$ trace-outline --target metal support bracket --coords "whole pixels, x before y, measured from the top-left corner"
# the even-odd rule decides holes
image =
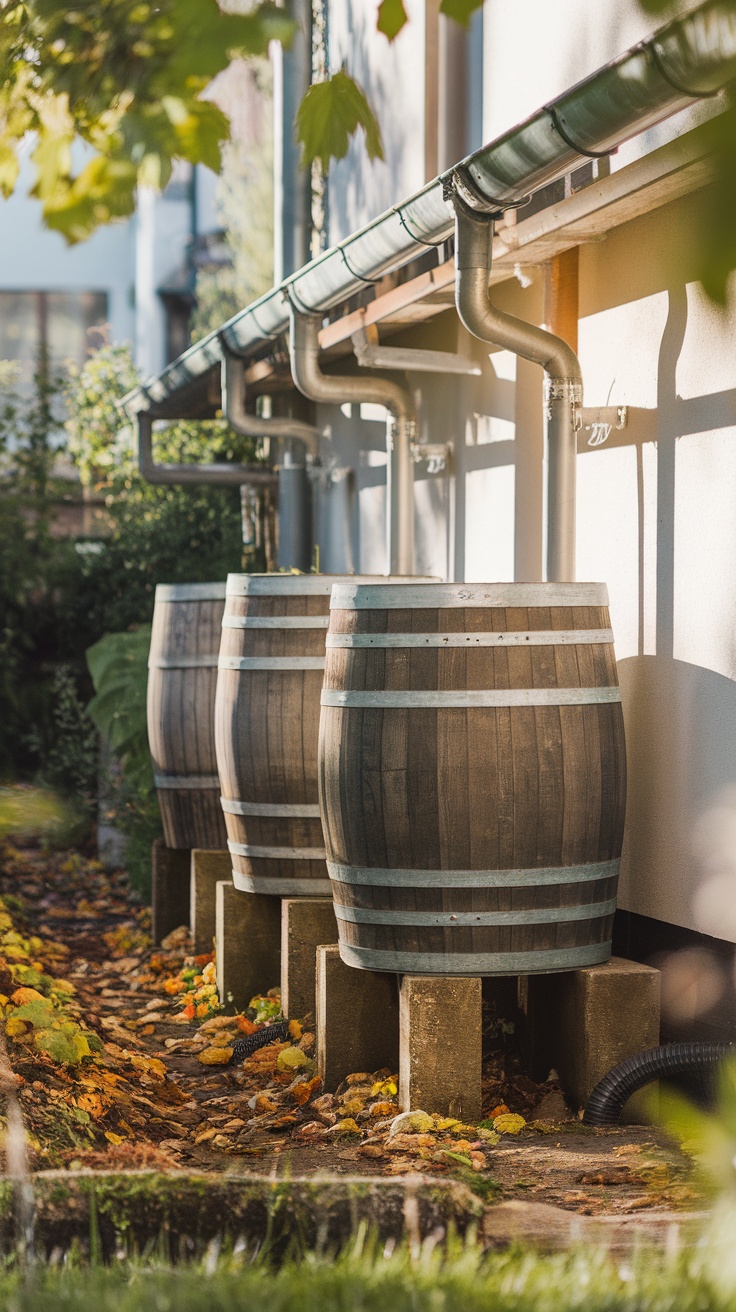
[[[427,444],[411,442],[411,457],[414,464],[426,462],[427,475],[441,475],[449,471],[452,457],[452,444]]]
[[[604,445],[608,440],[613,431],[622,431],[628,424],[628,408],[625,404],[620,406],[584,407],[579,411],[582,431],[587,435],[587,445],[592,448]]]
[[[372,333],[362,328],[352,335],[354,353],[360,367],[394,370],[404,370],[472,376],[480,376],[482,372],[480,364],[470,358],[449,352],[411,348],[383,346],[379,345],[377,330],[373,328]]]

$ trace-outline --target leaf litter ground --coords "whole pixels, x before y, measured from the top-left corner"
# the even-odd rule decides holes
[[[218,1005],[212,957],[191,957],[187,930],[177,930],[155,951],[150,941],[150,911],[137,905],[124,872],[106,874],[98,863],[75,852],[51,854],[7,844],[0,849],[0,1026],[8,1056],[0,1068],[0,1085],[16,1091],[27,1129],[33,1170],[63,1167],[111,1170],[144,1168],[300,1176],[321,1173],[397,1176],[417,1172],[436,1178],[458,1178],[489,1202],[519,1198],[589,1215],[636,1212],[642,1209],[690,1210],[699,1203],[685,1158],[660,1132],[644,1126],[590,1131],[568,1111],[555,1081],[537,1085],[526,1077],[503,1035],[484,1063],[484,1119],[475,1126],[421,1112],[401,1114],[395,1071],[355,1072],[334,1094],[323,1091],[316,1069],[310,1016],[293,1020],[288,1038],[265,1045],[242,1063],[230,1062],[234,1044],[281,1017],[278,991],[254,999],[246,1015],[225,1015]]]

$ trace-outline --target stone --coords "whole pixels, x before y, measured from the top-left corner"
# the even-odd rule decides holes
[[[560,1090],[552,1090],[543,1097],[541,1101],[534,1109],[528,1118],[532,1120],[547,1121],[555,1123],[571,1119],[571,1113],[564,1096]]]
[[[228,880],[216,883],[216,977],[219,997],[222,1005],[237,1010],[246,1008],[252,997],[277,986],[280,976],[280,898],[241,892]]]
[[[394,1073],[398,1070],[398,991],[395,974],[354,969],[341,961],[337,943],[317,947],[316,994],[316,1034],[318,1071],[327,1092],[333,1092],[349,1074],[387,1069]]]
[[[190,849],[176,849],[167,847],[162,838],[157,838],[152,845],[152,936],[154,944],[158,945],[170,933],[181,926],[189,926],[189,877]]]
[[[403,975],[401,982],[399,1008],[400,1055],[399,1064],[399,1101],[405,1111],[420,1108],[427,1112],[456,1117],[462,1121],[475,1124],[481,1117],[482,1039],[482,994],[480,978]]]
[[[191,853],[190,878],[190,925],[195,955],[213,952],[216,927],[216,883],[231,878],[231,859],[228,851],[193,849]]]
[[[316,1017],[316,954],[318,946],[337,942],[337,925],[332,898],[283,898],[281,904],[281,990],[283,1011],[286,1016],[314,1024]]]
[[[660,1009],[660,972],[652,967],[613,956],[608,963],[553,975],[521,977],[519,995],[522,1018],[522,1051],[527,1069],[533,1079],[545,1079],[550,1069],[555,1068],[565,1094],[574,1109],[583,1108],[599,1080],[621,1061],[659,1043]],[[645,1118],[641,1093],[627,1103],[625,1119]]]

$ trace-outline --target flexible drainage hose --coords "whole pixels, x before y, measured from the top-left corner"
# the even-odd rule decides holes
[[[585,1109],[583,1123],[590,1126],[608,1126],[618,1124],[623,1107],[630,1096],[653,1081],[670,1076],[693,1074],[712,1075],[719,1062],[734,1051],[733,1045],[722,1043],[672,1043],[671,1044],[650,1049],[626,1060],[611,1070],[598,1084],[591,1094]]]
[[[239,1040],[233,1045],[233,1049],[229,1064],[238,1064],[250,1057],[260,1048],[278,1041],[282,1042],[289,1037],[289,1021],[273,1023],[254,1033]]]

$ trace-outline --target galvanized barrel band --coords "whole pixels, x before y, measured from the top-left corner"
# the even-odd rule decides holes
[[[400,576],[365,575],[361,576],[345,574],[326,575],[298,574],[242,574],[232,573],[227,576],[226,596],[266,596],[270,597],[312,595],[330,595],[333,587],[337,585],[363,583],[370,584],[374,581],[379,581],[383,584],[392,582],[404,585],[404,579]]]
[[[226,594],[226,583],[219,582],[217,583],[167,584],[157,584],[155,591],[155,602],[169,602],[203,600],[224,601]]]
[[[148,668],[153,669],[171,670],[182,669],[217,668],[218,660],[218,654],[183,656],[168,658],[161,658],[149,659]]]
[[[546,645],[557,646],[605,644],[613,643],[614,637],[612,629],[606,629],[553,631],[545,630],[450,633],[394,633],[376,634],[371,633],[327,634],[326,648],[349,649],[457,648],[533,646]]]
[[[230,657],[224,656],[219,659],[218,668],[222,670],[239,671],[264,671],[281,672],[303,670],[316,670],[323,671],[325,667],[325,657],[306,656],[284,657],[269,656],[265,657]]]
[[[318,804],[282,804],[258,802],[250,802],[220,797],[223,812],[227,814],[250,817],[293,818],[320,818],[320,809]]]
[[[557,949],[528,950],[516,952],[490,953],[406,952],[357,947],[340,940],[340,957],[346,965],[358,968],[399,973],[461,976],[542,973],[560,972],[605,963],[611,958],[612,942]]]
[[[311,847],[271,846],[243,844],[228,840],[228,849],[231,854],[251,858],[282,860],[326,860],[326,853],[324,848]]]
[[[471,690],[424,691],[396,691],[390,690],[370,691],[322,689],[321,704],[326,707],[376,709],[428,709],[445,710],[459,708],[491,708],[584,705],[621,702],[620,688],[607,687]]]
[[[453,870],[398,868],[379,868],[347,865],[327,860],[330,878],[339,883],[396,888],[406,887],[427,888],[530,888],[590,882],[618,878],[621,860],[557,867],[481,870]]]
[[[257,629],[275,630],[296,629],[327,629],[329,625],[329,615],[272,616],[232,615],[225,614],[222,621],[222,627],[228,629],[246,630]]]
[[[347,922],[362,924],[375,924],[399,926],[432,926],[446,928],[481,927],[485,926],[551,924],[561,922],[571,923],[614,915],[616,908],[616,898],[603,902],[571,906],[504,911],[398,911],[349,907],[335,901],[335,913],[338,919]]]
[[[170,775],[155,773],[154,782],[157,789],[207,790],[220,787],[220,781],[218,775]]]
[[[329,880],[319,879],[286,879],[247,875],[232,869],[232,879],[234,887],[240,891],[284,897],[329,897],[331,893]]]
[[[385,581],[367,586],[356,581],[336,583],[332,592],[331,609],[432,609],[488,607],[574,607],[583,606],[608,607],[608,589],[604,583],[480,583],[462,584],[406,582],[398,585]]]

